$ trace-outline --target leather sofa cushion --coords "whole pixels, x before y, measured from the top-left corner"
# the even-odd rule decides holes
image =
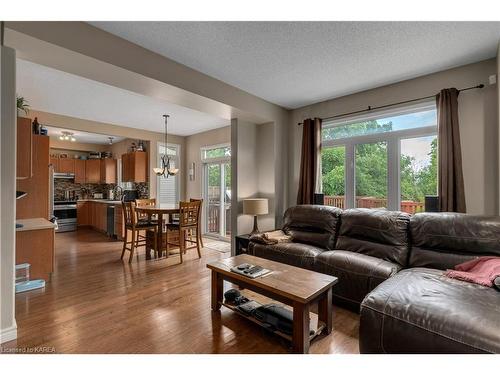
[[[360,335],[360,352],[365,353],[476,353],[487,352],[500,353],[500,292],[490,288],[445,277],[443,271],[425,268],[413,268],[401,271],[380,285],[365,298],[361,306]]]
[[[288,208],[284,215],[284,220],[283,231],[290,235],[294,242],[299,242],[308,244],[328,250],[333,250],[335,245],[336,236],[339,223],[339,217],[342,211],[338,208],[334,207],[318,205],[300,205]]]
[[[314,263],[314,258],[323,252],[323,249],[310,245],[292,242],[286,243],[280,243],[273,245],[265,245],[251,241],[249,245],[249,253],[256,256],[267,259],[295,266],[312,270]]]
[[[421,213],[413,216],[410,221],[410,233],[412,244],[409,262],[410,267],[425,267],[441,269],[452,268],[456,265],[472,259],[478,256],[489,255],[500,256],[500,217],[479,216],[459,213]]]
[[[407,266],[409,250],[409,236],[408,229],[411,216],[406,213],[395,211],[364,209],[350,209],[344,211],[341,216],[341,222],[338,239],[337,238],[336,249],[350,251],[360,253],[385,260],[392,263],[396,263],[403,267]]]
[[[314,270],[323,273],[338,277],[338,283],[333,287],[333,292],[336,297],[340,297],[348,301],[359,304],[367,294],[382,282],[393,275],[401,269],[399,265],[385,261],[381,259],[362,254],[339,250],[322,252],[315,259]]]

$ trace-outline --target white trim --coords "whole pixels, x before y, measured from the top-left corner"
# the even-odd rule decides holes
[[[15,321],[14,320],[14,325],[10,327],[1,330],[0,333],[0,345],[9,341],[16,340],[17,338],[17,326]]]

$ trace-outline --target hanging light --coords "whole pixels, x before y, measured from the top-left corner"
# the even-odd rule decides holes
[[[179,172],[179,168],[172,168],[170,165],[170,157],[168,154],[168,121],[169,115],[162,115],[165,119],[165,136],[164,140],[165,148],[165,152],[161,158],[161,167],[153,168],[154,173],[158,176],[164,176],[166,179],[170,176],[175,176]]]

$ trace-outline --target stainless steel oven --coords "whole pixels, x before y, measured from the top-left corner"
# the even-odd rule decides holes
[[[72,201],[54,201],[54,205],[53,214],[57,219],[58,228],[55,232],[64,232],[73,231],[77,229],[77,206],[76,202]]]

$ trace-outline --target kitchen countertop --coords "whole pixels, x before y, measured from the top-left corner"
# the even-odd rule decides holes
[[[119,200],[95,199],[78,199],[77,202],[94,202],[110,204],[120,204],[123,202]]]
[[[44,218],[31,218],[29,219],[22,219],[16,220],[17,225],[18,224],[22,224],[24,226],[20,228],[16,228],[16,231],[29,231],[34,230],[51,229],[55,229],[56,225],[48,220]]]

